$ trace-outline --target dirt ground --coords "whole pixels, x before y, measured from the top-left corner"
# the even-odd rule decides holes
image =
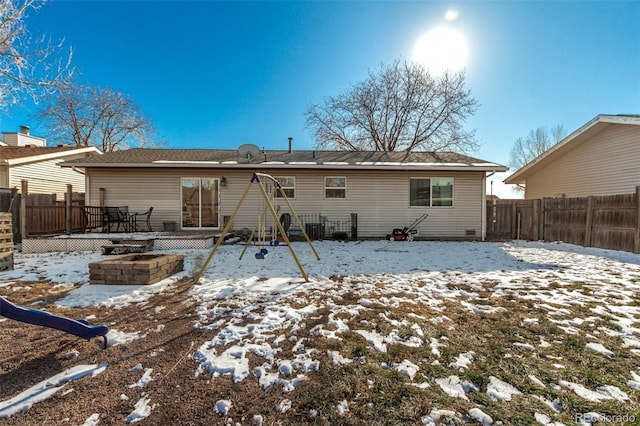
[[[473,283],[473,276],[458,271],[448,274],[448,283],[433,289],[440,291],[440,298],[421,299],[419,304],[410,299],[429,287],[429,281],[361,281],[359,277],[328,277],[335,284],[305,290],[305,297],[280,295],[276,300],[284,306],[300,309],[308,305],[319,306],[295,331],[295,338],[277,344],[278,358],[292,361],[299,353],[293,348],[302,341],[322,367],[308,374],[294,391],[286,392],[281,385],[264,389],[255,373],[234,384],[228,375],[214,378],[206,371],[197,375],[196,351],[219,335],[220,330],[196,327],[200,305],[190,294],[191,283],[179,282],[142,304],[122,308],[88,307],[82,309],[56,307],[55,302],[71,288],[50,283],[13,282],[0,286],[0,294],[19,305],[41,309],[71,318],[88,318],[94,324],[105,324],[121,333],[139,333],[139,339],[102,349],[102,338],[89,341],[47,328],[0,318],[0,400],[7,401],[30,387],[74,366],[98,364],[107,367],[94,377],[86,376],[67,384],[50,398],[6,419],[0,419],[0,425],[123,425],[142,397],[150,400],[151,413],[136,425],[244,425],[244,426],[316,424],[317,425],[425,425],[423,416],[446,411],[453,414],[434,424],[456,426],[479,423],[471,413],[479,406],[495,420],[494,425],[533,425],[540,413],[568,426],[584,413],[596,412],[615,418],[621,415],[633,420],[615,424],[636,425],[640,413],[640,394],[629,383],[631,377],[640,374],[635,346],[628,346],[618,318],[601,312],[601,300],[606,293],[608,312],[637,312],[640,300],[636,291],[628,291],[625,286],[636,289],[636,267],[627,278],[623,269],[605,265],[606,274],[594,273],[595,279],[565,278],[570,275],[565,268],[510,275],[515,288],[501,293],[493,290],[499,284],[493,277]],[[322,338],[314,329],[342,320],[352,331],[364,325],[387,337],[393,333],[406,340],[416,336],[415,324],[422,333],[422,345],[389,344],[387,351],[376,351],[357,330],[340,334],[340,339]],[[267,313],[270,301],[247,302],[243,297],[215,301],[219,313],[207,317],[207,325],[217,320],[246,320],[236,314],[248,303],[256,317]],[[629,393],[625,399],[586,400],[568,386],[583,386],[587,390],[609,385]],[[471,383],[476,388],[463,398],[450,396],[434,380],[452,376]],[[493,375],[520,390],[511,401],[490,398],[488,388]],[[550,315],[553,294],[584,301],[562,306],[563,315]],[[408,360],[421,368],[415,379],[389,366]],[[265,365],[265,358],[247,351],[248,364],[253,368]],[[230,413],[226,416],[215,411],[216,401],[232,401]],[[589,343],[600,342],[611,351],[611,356],[589,348]],[[134,386],[148,369],[152,369],[151,379],[145,387]],[[328,352],[339,352],[349,363],[336,365]],[[459,367],[460,356],[471,355],[474,361],[467,367]],[[530,379],[533,375],[544,383],[568,383],[563,386],[540,386]],[[366,310],[348,313],[355,306],[366,300]],[[293,327],[281,330],[293,338]],[[639,327],[635,315],[629,327]],[[336,408],[348,403],[348,413]],[[565,324],[574,324],[570,334]],[[95,414],[99,421],[87,422]]]
[[[7,425],[83,424],[93,413],[99,413],[99,425],[123,424],[138,400],[148,394],[154,406],[152,416],[143,420],[140,424],[194,424],[224,424],[228,421],[214,411],[215,401],[233,397],[234,401],[242,401],[241,396],[229,394],[242,393],[246,383],[230,386],[231,381],[223,377],[213,382],[207,374],[195,376],[197,364],[192,358],[201,343],[212,338],[215,332],[193,327],[196,319],[194,307],[187,296],[189,285],[182,283],[172,290],[153,297],[145,307],[134,306],[118,309],[96,308],[79,309],[59,308],[52,303],[63,294],[51,294],[51,284],[28,283],[20,282],[0,289],[0,295],[8,297],[13,303],[31,307],[33,302],[43,300],[37,307],[52,313],[74,318],[82,318],[93,315],[92,324],[108,324],[121,332],[139,332],[141,337],[129,343],[103,349],[101,337],[88,341],[54,330],[10,320],[0,322],[0,398],[5,401],[34,385],[71,367],[82,364],[107,364],[107,368],[96,377],[85,377],[69,384],[46,401],[35,404],[29,409],[0,421]],[[145,388],[133,387],[143,373],[133,368],[138,364],[153,369],[153,379]],[[258,402],[247,397],[247,413],[255,406],[254,413],[263,412],[269,400],[265,392],[265,400]],[[73,351],[80,353],[70,359],[66,357]],[[242,424],[250,424],[250,416]],[[160,323],[165,326],[158,332]]]

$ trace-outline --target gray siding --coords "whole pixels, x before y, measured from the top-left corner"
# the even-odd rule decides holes
[[[579,197],[593,195],[608,195],[635,192],[635,187],[640,185],[640,126],[634,125],[613,125],[584,142],[572,150],[563,155],[536,173],[528,177],[526,183],[526,198],[531,199],[546,197],[556,197],[564,195],[571,197]]]
[[[332,220],[348,219],[351,213],[358,213],[358,233],[360,237],[383,237],[394,228],[408,225],[423,213],[428,213],[429,217],[419,228],[419,236],[431,238],[464,238],[467,230],[475,230],[477,239],[482,236],[483,184],[485,176],[483,172],[450,173],[402,172],[346,171],[342,173],[335,171],[286,170],[269,172],[274,176],[296,176],[295,198],[290,200],[297,214],[318,213],[328,216]],[[130,211],[142,211],[153,206],[152,224],[154,229],[161,230],[163,221],[181,222],[180,191],[180,177],[205,177],[216,178],[225,177],[227,183],[220,191],[220,217],[232,215],[242,194],[250,183],[251,172],[204,169],[89,169],[90,183],[87,204],[97,206],[100,202],[100,188],[105,188],[105,205],[127,205]],[[409,207],[409,177],[450,177],[454,179],[454,207]],[[258,187],[251,184],[249,193],[232,224],[234,229],[248,228],[253,229],[264,206],[263,199]],[[347,199],[325,199],[324,194],[324,176],[347,176]],[[276,204],[280,206],[280,213],[288,210],[284,200],[277,200]]]

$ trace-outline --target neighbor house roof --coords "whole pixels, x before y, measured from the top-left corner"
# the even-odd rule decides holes
[[[413,169],[448,170],[505,171],[507,167],[456,153],[413,152],[349,151],[324,151],[296,150],[292,151],[262,150],[255,156],[243,156],[236,150],[196,149],[151,149],[137,148],[123,151],[118,151],[66,162],[60,165],[69,167],[106,168],[190,168],[199,167],[268,169],[272,168],[361,169]]]
[[[101,153],[96,147],[69,147],[65,146],[59,147],[50,147],[0,146],[0,164],[13,165],[40,161],[44,161],[58,158],[62,160],[68,157],[80,154],[88,153],[99,154]]]
[[[508,184],[524,184],[527,178],[569,151],[577,147],[582,143],[587,141],[595,135],[613,126],[624,125],[640,125],[640,115],[598,115],[545,152],[515,172],[503,181]]]

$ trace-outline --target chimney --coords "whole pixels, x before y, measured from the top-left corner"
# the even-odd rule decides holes
[[[288,137],[288,153],[291,153],[292,151],[292,142],[293,138],[292,137]]]
[[[30,127],[25,125],[21,125],[19,128],[19,132],[24,135],[29,135],[30,131]]]

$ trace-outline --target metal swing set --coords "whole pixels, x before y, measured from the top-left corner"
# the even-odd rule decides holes
[[[225,226],[221,235],[227,235],[231,228],[233,222],[252,187],[257,184],[263,199],[263,207],[259,215],[257,227],[252,231],[240,256],[240,261],[257,234],[256,245],[260,250],[255,254],[256,259],[266,259],[268,252],[267,245],[278,248],[281,244],[277,237],[279,233],[289,250],[297,265],[305,281],[309,283],[309,279],[288,237],[285,227],[287,220],[279,221],[277,210],[274,204],[274,199],[277,192],[284,201],[291,213],[288,221],[294,219],[302,234],[318,260],[320,258],[294,209],[277,179],[267,174],[254,172],[252,177]],[[198,283],[216,252],[224,240],[221,236],[217,241],[201,269],[195,277],[194,282]],[[267,212],[271,215],[273,222],[271,238],[267,244],[266,220]]]

